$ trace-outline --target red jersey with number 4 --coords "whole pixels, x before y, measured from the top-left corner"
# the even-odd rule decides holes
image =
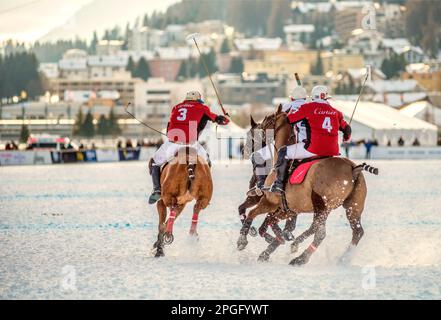
[[[185,101],[175,106],[174,106],[171,112],[170,118],[167,130],[167,135],[170,141],[181,143],[192,143],[197,141],[199,134],[205,127],[208,120],[215,121],[217,115],[210,111],[209,107],[197,101]]]
[[[327,103],[310,102],[312,103],[303,104],[298,110],[288,115],[289,123],[295,123],[306,119],[307,137],[305,143],[305,148],[310,152],[320,156],[334,156],[339,154],[338,131],[343,129],[347,126],[347,122],[345,121],[341,112],[335,109]]]

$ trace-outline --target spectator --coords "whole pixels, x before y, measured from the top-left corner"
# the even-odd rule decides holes
[[[138,139],[137,142],[136,146],[137,148],[141,148],[142,146],[141,140]]]
[[[119,139],[117,142],[117,149],[121,149],[122,147],[122,143]]]
[[[371,159],[371,155],[372,147],[374,146],[378,146],[378,141],[376,140],[372,140],[368,139],[370,140],[364,140],[364,142],[363,142],[366,149],[366,153],[365,158],[367,159]]]
[[[391,140],[389,139],[387,143],[387,146],[390,147],[391,147]]]
[[[420,143],[417,137],[416,137],[412,145],[415,146],[420,146]]]
[[[91,150],[96,150],[96,146],[94,142],[92,142],[91,146]]]
[[[404,146],[405,142],[402,136],[401,135],[398,141],[398,146]]]
[[[12,150],[12,145],[8,142],[7,144],[6,142],[5,149],[6,150]]]
[[[127,139],[126,142],[126,149],[132,149],[133,147],[132,141],[129,139]]]

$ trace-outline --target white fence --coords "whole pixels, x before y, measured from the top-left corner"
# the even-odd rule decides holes
[[[86,162],[107,162],[130,161],[148,161],[153,155],[156,149],[152,147],[136,149],[119,149],[107,149],[80,151],[65,151],[61,152],[48,150],[28,151],[0,151],[0,166],[13,165],[31,165]],[[441,147],[372,147],[370,159],[441,159]],[[351,147],[349,151],[349,159],[366,159],[366,149],[361,145],[356,147]],[[340,151],[342,156],[346,156],[345,149],[342,147]],[[213,161],[220,160],[228,160],[229,158],[221,159],[212,158]]]

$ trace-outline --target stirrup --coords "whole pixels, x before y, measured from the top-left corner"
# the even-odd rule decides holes
[[[161,197],[161,190],[159,189],[154,189],[152,193],[149,198],[149,204],[153,204],[157,202]]]

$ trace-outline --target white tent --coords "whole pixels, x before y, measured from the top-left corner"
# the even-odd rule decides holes
[[[403,137],[405,144],[409,146],[417,137],[421,145],[430,146],[435,146],[437,143],[437,127],[434,125],[419,119],[410,117],[389,106],[383,104],[363,101],[360,100],[351,125],[353,130],[353,140],[370,139],[376,139],[380,145],[387,145],[389,140],[394,146],[399,138]],[[354,109],[355,102],[350,101],[336,100],[331,102],[332,106],[343,112],[346,120],[349,120]]]
[[[401,113],[407,116],[417,118],[439,126],[441,126],[441,109],[432,105],[429,101],[423,100],[425,101],[420,101],[412,103],[400,109]]]
[[[247,130],[240,127],[231,120],[227,126],[218,126],[213,123],[208,123],[206,128],[202,134],[201,133],[200,141],[205,144],[212,160],[223,160],[233,158],[241,158],[241,147],[246,141]]]

